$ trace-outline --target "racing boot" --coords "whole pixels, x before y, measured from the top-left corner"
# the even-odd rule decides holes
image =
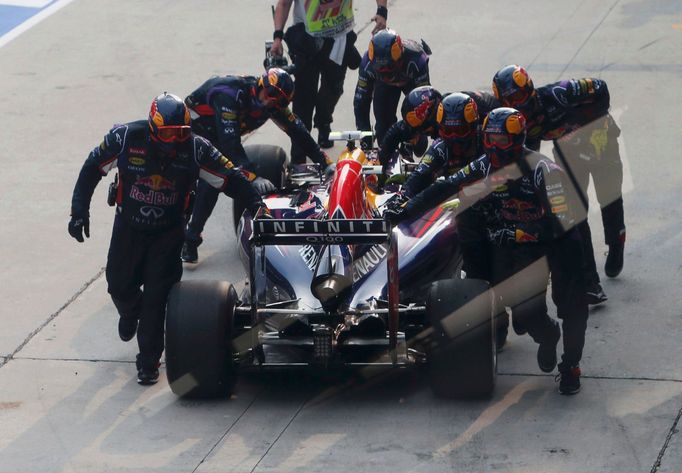
[[[137,376],[137,382],[141,385],[153,385],[158,381],[159,375],[159,369],[160,363],[157,361],[151,361],[147,360],[139,353],[136,358],[136,367],[138,371]]]
[[[554,380],[559,382],[559,393],[563,395],[572,395],[577,393],[580,391],[581,387],[580,379],[581,373],[579,366],[563,366],[560,363],[559,368],[559,373]]]
[[[561,336],[561,331],[558,322],[550,319],[551,326],[548,333],[545,337],[543,341],[539,343],[537,354],[537,360],[539,368],[545,373],[549,373],[553,371],[557,364],[557,359],[556,348]]]
[[[198,247],[203,241],[201,237],[193,237],[187,236],[182,248],[181,257],[182,261],[186,263],[197,263],[198,259]]]
[[[127,342],[131,340],[135,335],[137,330],[138,324],[138,319],[131,317],[120,317],[118,324],[118,330],[119,336],[122,341]]]
[[[624,243],[622,242],[609,245],[609,249],[605,263],[604,270],[606,275],[611,278],[617,277],[623,269],[624,261]]]
[[[321,148],[325,149],[329,149],[333,147],[335,143],[329,139],[329,135],[331,130],[329,126],[319,126],[318,129],[318,144]]]
[[[608,299],[600,283],[596,281],[588,284],[586,292],[586,300],[589,305],[597,305],[607,301]]]
[[[131,299],[125,300],[112,296],[112,300],[119,314],[118,331],[119,336],[122,341],[127,342],[131,340],[135,335],[137,330],[139,317],[140,316],[142,301],[142,292],[138,291]]]

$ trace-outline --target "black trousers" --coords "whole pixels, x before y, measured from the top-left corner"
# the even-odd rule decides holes
[[[121,318],[139,318],[137,338],[142,363],[151,366],[159,360],[164,348],[164,323],[167,297],[173,285],[181,279],[182,269],[180,254],[184,238],[184,232],[181,225],[166,230],[154,232],[142,232],[133,228],[121,217],[117,216],[114,222],[106,269],[108,290]]]
[[[535,243],[500,246],[493,245],[481,238],[480,227],[466,227],[476,223],[476,213],[466,211],[458,217],[458,227],[463,254],[463,268],[469,278],[487,279],[494,288],[500,310],[496,320],[499,330],[506,332],[509,320],[504,310],[505,305],[511,307],[513,327],[518,334],[528,333],[538,344],[550,336],[553,330],[546,303],[546,292],[551,272],[552,299],[557,308],[557,315],[562,321],[564,351],[561,362],[566,366],[577,366],[581,359],[584,346],[588,308],[586,300],[581,237],[576,228],[561,238],[547,244]]]
[[[385,135],[388,130],[397,120],[397,112],[398,106],[402,92],[401,88],[388,85],[381,81],[375,81],[373,96],[373,110],[375,118],[375,131],[377,143],[382,143]]]
[[[294,62],[296,66],[294,74],[296,88],[293,100],[293,111],[302,121],[309,131],[314,127],[323,130],[330,131],[334,110],[343,92],[343,88],[347,67],[343,65],[339,65],[329,59],[329,48],[323,48],[321,52],[312,57],[294,56]],[[306,156],[302,149],[292,142],[291,155],[292,164],[302,164],[306,162]]]
[[[589,204],[587,192],[591,175],[600,208],[606,244],[610,245],[623,243],[625,238],[624,212],[622,194],[623,168],[617,138],[621,132],[609,114],[598,119],[565,138],[555,142],[554,156],[556,160],[568,173],[575,183],[583,206],[584,215],[578,228],[583,238],[586,276],[589,282],[599,282],[595,261],[590,228],[587,219]],[[557,152],[557,146],[561,152]]]
[[[220,191],[209,184],[202,179],[199,179],[196,187],[196,194],[192,210],[191,219],[187,227],[186,239],[200,245],[202,240],[201,235],[208,219],[211,215],[216,205]]]

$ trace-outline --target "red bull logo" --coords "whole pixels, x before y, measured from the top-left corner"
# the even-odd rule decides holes
[[[160,175],[154,175],[138,178],[134,185],[144,186],[149,188],[155,191],[168,190],[175,190],[175,184],[167,179]]]

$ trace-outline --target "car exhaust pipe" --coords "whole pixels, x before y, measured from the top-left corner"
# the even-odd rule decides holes
[[[349,249],[347,245],[328,245],[322,252],[311,283],[311,292],[322,304],[323,308],[327,311],[331,312],[336,310],[341,302],[345,300],[351,291],[353,281],[352,274],[352,260]]]

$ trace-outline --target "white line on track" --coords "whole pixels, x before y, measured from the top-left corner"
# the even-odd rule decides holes
[[[34,26],[60,9],[72,2],[74,0],[59,0],[38,13],[0,37],[0,48],[4,46],[24,32]],[[45,4],[49,2],[29,1],[11,1],[12,5],[19,6],[34,6],[28,4],[33,3],[37,4],[41,3]],[[0,3],[6,4],[9,2],[4,2],[0,1]]]

